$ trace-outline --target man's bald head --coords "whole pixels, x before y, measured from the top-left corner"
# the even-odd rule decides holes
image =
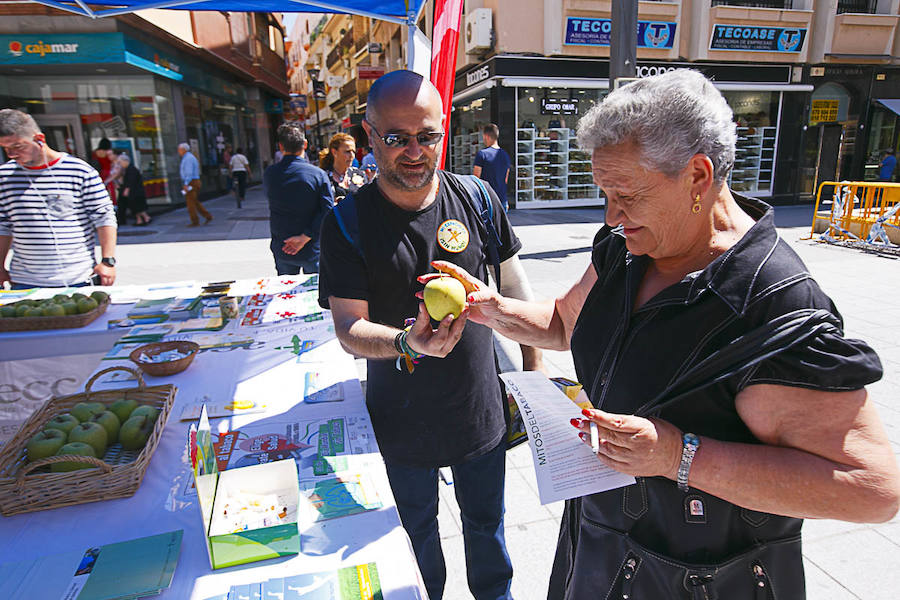
[[[366,119],[371,123],[378,123],[378,113],[379,107],[390,106],[408,106],[436,107],[439,111],[443,108],[439,92],[431,82],[419,74],[408,70],[398,70],[386,74],[375,81],[370,90],[367,98]]]

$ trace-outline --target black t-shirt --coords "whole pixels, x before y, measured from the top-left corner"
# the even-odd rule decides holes
[[[412,212],[401,209],[384,198],[374,183],[364,186],[355,195],[364,260],[339,229],[332,213],[324,219],[321,235],[319,304],[328,309],[328,296],[368,301],[369,321],[402,328],[406,318],[415,317],[419,306],[415,293],[423,288],[415,277],[432,271],[431,260],[452,261],[483,281],[487,280],[486,234],[483,225],[457,176],[438,170],[440,187],[435,201],[423,210]],[[504,408],[493,349],[492,331],[469,321],[456,348],[445,358],[424,357],[411,374],[396,369],[394,360],[368,360],[367,403],[382,454],[388,461],[423,467],[449,466],[481,455],[496,447],[505,433]],[[510,258],[522,247],[494,193],[490,191],[494,222],[502,242],[500,261]],[[438,244],[438,230],[449,221],[458,221],[470,235],[468,245],[456,254]]]

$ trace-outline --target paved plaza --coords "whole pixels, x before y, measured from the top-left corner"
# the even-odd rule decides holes
[[[120,230],[118,284],[185,280],[215,280],[275,275],[269,244],[268,212],[261,187],[251,188],[241,210],[230,195],[204,203],[216,218],[208,225],[187,229],[188,217],[184,208],[157,216],[148,227],[125,227]],[[777,208],[776,220],[781,236],[796,250],[825,291],[831,296],[844,316],[847,336],[863,338],[880,353],[886,376],[870,388],[896,454],[900,453],[900,303],[896,300],[900,284],[900,260],[800,239],[809,234],[812,206]],[[828,521],[807,521],[803,530],[809,600],[893,600],[900,597],[900,516],[883,525],[865,525]],[[552,299],[578,279],[589,263],[591,241],[603,218],[603,209],[514,210],[510,217],[523,244],[520,255],[537,296]],[[509,452],[507,461],[506,526],[507,540],[515,571],[512,595],[523,600],[544,599],[555,546],[562,503],[543,506],[539,503],[530,452],[526,444]],[[440,529],[448,568],[446,600],[470,599],[466,584],[461,527],[452,486],[441,483]],[[575,376],[568,352],[545,352],[545,362],[551,375]],[[501,363],[509,369],[521,364],[516,345],[498,338]],[[365,377],[364,361],[359,361],[361,378]]]

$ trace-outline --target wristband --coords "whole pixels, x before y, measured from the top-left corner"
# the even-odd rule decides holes
[[[411,325],[400,332],[395,336],[394,343],[400,354],[395,364],[396,368],[402,371],[402,365],[404,362],[408,373],[413,373],[415,366],[425,355],[417,352],[410,348],[406,341]]]

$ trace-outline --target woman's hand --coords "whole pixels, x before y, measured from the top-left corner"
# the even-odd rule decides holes
[[[459,340],[468,317],[468,310],[466,307],[455,320],[452,314],[448,314],[439,324],[438,329],[431,329],[431,319],[423,303],[419,302],[419,310],[415,322],[411,327],[406,339],[407,345],[416,352],[435,357],[444,358],[451,352]]]
[[[666,421],[654,418],[644,418],[631,415],[613,414],[596,409],[590,410],[582,410],[585,419],[572,419],[571,424],[582,432],[578,434],[584,443],[591,446],[590,422],[596,423],[599,430],[599,448],[598,457],[603,463],[617,471],[634,476],[663,476],[675,481],[682,454],[682,435],[679,429]]]
[[[489,325],[493,318],[500,316],[499,306],[502,297],[487,285],[471,275],[464,269],[452,263],[444,261],[432,261],[431,265],[440,272],[422,275],[417,278],[419,282],[425,284],[432,279],[440,277],[442,273],[449,274],[462,283],[467,293],[467,308],[468,318],[476,323]],[[422,292],[418,292],[417,297],[422,298]]]

